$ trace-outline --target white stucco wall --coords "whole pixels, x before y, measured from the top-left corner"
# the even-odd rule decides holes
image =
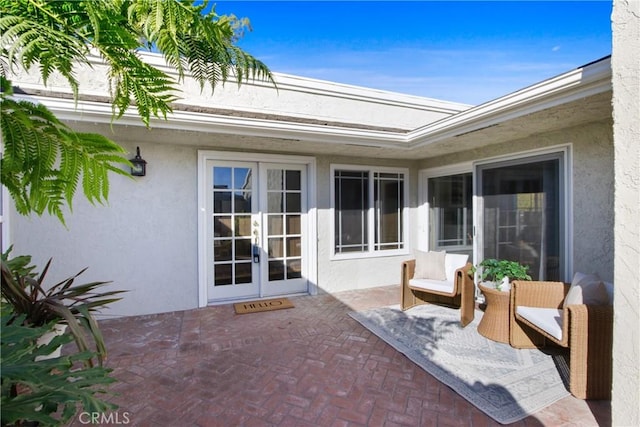
[[[110,289],[130,289],[122,301],[102,313],[108,316],[143,314],[197,308],[198,302],[197,153],[199,146],[182,144],[170,145],[147,141],[138,143],[143,158],[148,161],[147,176],[130,178],[112,175],[108,206],[92,206],[80,195],[75,199],[73,212],[67,215],[67,228],[50,216],[26,218],[13,213],[10,221],[15,247],[14,254],[32,254],[36,265],[43,266],[48,258],[54,257],[50,285],[86,267],[90,268],[81,276],[83,281],[111,280]],[[332,261],[330,206],[331,163],[407,167],[407,161],[384,161],[371,159],[319,156],[317,160],[317,197],[318,257],[309,261],[317,264],[319,292],[337,292],[399,283],[401,261],[410,257],[411,247],[407,246],[406,255],[375,257]],[[409,177],[411,207],[415,205],[418,194],[415,167]],[[135,153],[135,144],[119,141],[130,152]],[[91,131],[91,126],[85,123],[82,130]],[[408,245],[415,243],[412,235]]]
[[[318,158],[317,166],[318,182],[317,194],[318,198],[318,279],[320,290],[330,293],[353,289],[357,289],[396,284],[400,284],[400,265],[402,261],[411,257],[412,250],[416,243],[415,236],[409,235],[405,255],[364,257],[360,258],[338,259],[332,259],[333,251],[331,244],[331,235],[334,231],[331,227],[332,220],[330,208],[332,203],[330,190],[332,179],[330,170],[331,164],[340,164],[408,168],[412,164],[405,161],[383,161],[371,159],[324,156]],[[409,230],[413,230],[416,221],[414,208],[417,202],[417,174],[415,168],[410,168],[408,181],[409,191],[408,203],[409,208]]]
[[[548,146],[572,143],[574,163],[574,271],[596,271],[609,281],[613,276],[613,203],[610,189],[613,185],[611,123],[604,122],[569,129],[509,143],[424,161],[385,160],[338,156],[316,156],[317,210],[317,261],[317,283],[319,292],[337,292],[399,283],[400,261],[410,258],[418,243],[418,236],[414,233],[418,225],[418,169],[476,160]],[[14,215],[10,222],[17,253],[29,253],[40,266],[51,256],[55,256],[52,278],[62,279],[88,265],[85,280],[114,280],[112,288],[133,290],[109,311],[108,315],[132,315],[195,308],[198,304],[197,151],[201,146],[183,140],[178,144],[161,144],[148,140],[134,143],[117,139],[132,153],[139,144],[143,156],[148,162],[148,176],[132,179],[116,176],[111,179],[111,192],[108,207],[92,206],[78,196],[66,229],[53,218],[25,218]],[[331,235],[331,181],[330,168],[332,164],[347,164],[409,168],[409,236],[405,253],[393,256],[380,256],[349,259],[332,259]],[[214,149],[218,137],[211,136],[208,149]],[[91,131],[91,124],[83,124],[82,130]]]
[[[612,67],[613,92],[615,171],[615,271],[612,414],[612,426],[640,426],[640,195],[640,9],[640,2],[636,0],[615,0],[612,14],[613,42]]]
[[[111,289],[129,289],[123,300],[104,313],[110,315],[144,314],[197,307],[197,270],[196,149],[181,146],[155,145],[150,149],[148,143],[139,143],[143,155],[148,162],[147,176],[132,179],[113,175],[110,181],[110,194],[108,206],[92,206],[80,195],[75,199],[73,212],[66,217],[67,229],[51,216],[25,218],[13,213],[10,220],[12,237],[15,243],[14,255],[31,253],[35,264],[41,267],[52,256],[53,262],[48,285],[74,274],[86,266],[90,268],[81,276],[80,283],[96,280],[112,280]],[[135,153],[135,146],[124,146]]]
[[[604,279],[613,280],[613,220],[614,216],[612,191],[614,179],[613,170],[613,150],[611,122],[605,121],[543,134],[503,144],[497,144],[470,151],[424,160],[419,163],[420,170],[451,164],[477,161],[501,156],[514,155],[541,148],[568,144],[572,144],[573,170],[573,217],[573,271],[596,272]]]

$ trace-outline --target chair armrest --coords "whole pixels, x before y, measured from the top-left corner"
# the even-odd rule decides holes
[[[584,305],[570,305],[564,309],[569,315],[569,346],[571,355],[570,360],[571,367],[570,390],[576,397],[586,399],[610,399],[611,394],[612,374],[613,314],[613,306],[600,306]]]
[[[414,277],[415,269],[415,259],[411,259],[413,260],[408,260],[403,262],[402,265],[402,278],[403,284],[408,284],[409,280],[413,278]]]
[[[456,270],[455,275],[454,284],[455,290],[461,294],[461,325],[464,327],[473,321],[475,313],[475,285],[472,278],[467,274],[472,267],[472,263],[467,263],[466,265]]]
[[[561,309],[570,285],[560,282],[538,281],[515,281],[512,283],[511,296],[511,303],[512,307],[522,306],[548,308],[554,308]]]

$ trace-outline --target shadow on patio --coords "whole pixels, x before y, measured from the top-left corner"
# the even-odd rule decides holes
[[[295,308],[254,314],[236,315],[231,304],[194,310],[108,320],[101,323],[109,352],[107,365],[114,369],[113,376],[119,380],[110,390],[119,394],[110,400],[121,406],[111,417],[111,422],[127,420],[130,426],[397,426],[455,425],[472,426],[497,425],[494,421],[348,316],[348,312],[399,303],[399,286],[393,286],[328,295],[292,297]],[[530,426],[549,425],[610,425],[610,402],[585,402],[570,396],[514,425]],[[87,425],[78,418],[73,425]]]

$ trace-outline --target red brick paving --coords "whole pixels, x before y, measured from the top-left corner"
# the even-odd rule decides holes
[[[119,405],[120,420],[126,412],[130,426],[248,426],[336,427],[342,426],[493,426],[497,423],[349,317],[347,312],[398,303],[399,287],[393,286],[328,295],[292,297],[295,308],[262,313],[235,315],[232,304],[187,311],[103,321],[101,325],[109,351],[108,364],[119,381],[110,388],[119,394],[110,400]],[[568,397],[513,426],[593,426],[610,424],[610,402],[600,401],[587,402]],[[77,420],[73,425],[84,425]]]

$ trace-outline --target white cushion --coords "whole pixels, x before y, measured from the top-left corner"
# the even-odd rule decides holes
[[[419,279],[446,280],[445,265],[445,252],[437,252],[433,251],[425,252],[417,250],[416,253],[414,278]]]
[[[409,281],[409,285],[415,288],[446,293],[453,293],[454,283],[453,281],[436,280],[428,279],[418,279],[414,278]]]
[[[535,325],[560,341],[562,340],[562,329],[563,323],[562,314],[562,310],[550,308],[540,308],[536,307],[516,306],[516,313],[523,318]]]
[[[585,304],[594,305],[608,305],[610,300],[605,286],[603,282],[597,274],[587,274],[577,272],[574,276],[569,290],[563,304],[564,306]]]
[[[445,256],[445,266],[446,280],[451,281],[455,281],[455,271],[460,268],[464,267],[468,259],[468,255],[462,254],[453,254],[447,253]]]

